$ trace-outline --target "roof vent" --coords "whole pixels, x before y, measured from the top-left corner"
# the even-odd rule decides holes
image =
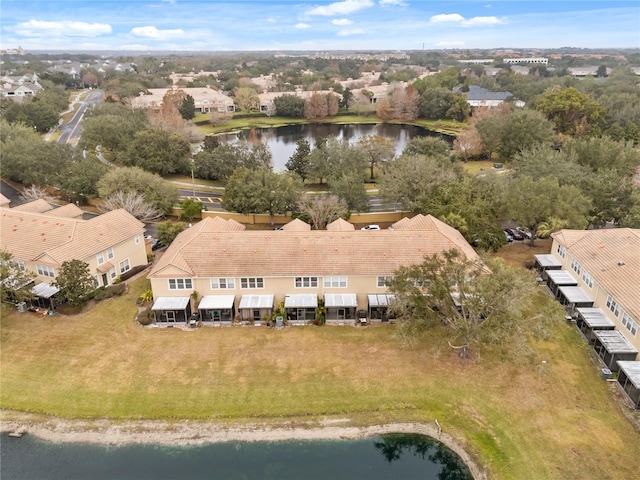
[[[625,262],[623,261],[618,261],[618,266],[624,266],[625,264]]]

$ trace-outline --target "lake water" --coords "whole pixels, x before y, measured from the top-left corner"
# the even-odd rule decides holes
[[[286,169],[285,165],[296,149],[298,140],[306,139],[313,148],[317,140],[321,138],[335,137],[340,140],[345,139],[351,143],[355,142],[363,136],[378,135],[395,141],[397,156],[403,151],[409,141],[416,136],[435,136],[447,139],[449,138],[420,127],[408,125],[386,124],[357,124],[353,125],[325,124],[304,124],[286,126],[274,128],[259,128],[239,131],[233,133],[216,135],[222,143],[231,143],[243,140],[250,142],[262,142],[269,148],[272,154],[274,171],[281,171]]]
[[[208,444],[200,446],[178,447],[138,444],[117,447],[104,445],[46,442],[28,435],[18,439],[10,438],[3,432],[0,444],[0,479],[5,480],[76,480],[128,480],[196,479],[219,480],[285,480],[289,479],[356,480],[437,480],[442,479],[473,480],[468,469],[458,456],[438,442],[426,436],[414,434],[391,434],[361,440],[256,442],[235,442]]]

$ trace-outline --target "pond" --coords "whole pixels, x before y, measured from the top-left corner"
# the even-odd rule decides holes
[[[313,148],[317,140],[322,138],[335,137],[340,140],[345,139],[351,143],[355,142],[363,136],[378,135],[395,141],[397,156],[403,151],[409,141],[416,136],[436,136],[450,141],[450,137],[416,126],[380,123],[382,124],[314,124],[292,125],[274,128],[259,128],[237,131],[239,132],[215,135],[223,143],[231,143],[243,140],[250,142],[261,142],[267,146],[272,154],[274,171],[281,171],[286,169],[285,165],[296,149],[298,140],[306,139]]]
[[[438,480],[442,479],[473,480],[469,470],[456,454],[432,438],[417,434],[390,434],[358,440],[251,442],[237,442],[215,443],[198,446],[179,447],[144,444],[117,446],[77,443],[50,443],[28,435],[18,439],[11,439],[4,431],[0,444],[0,476],[3,480],[22,479],[120,479],[199,479],[218,480],[248,479],[255,480],[318,479],[351,480],[404,479]]]

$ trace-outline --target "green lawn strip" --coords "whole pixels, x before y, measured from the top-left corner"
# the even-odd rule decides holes
[[[223,422],[312,422],[321,418],[348,418],[352,424],[363,425],[397,422],[441,423],[444,431],[461,439],[471,454],[490,467],[494,478],[563,479],[633,478],[640,465],[640,439],[612,399],[612,385],[599,379],[591,352],[574,327],[558,320],[548,341],[535,343],[531,353],[514,358],[502,350],[484,349],[480,361],[462,362],[446,343],[446,331],[436,327],[412,346],[402,346],[394,336],[394,327],[294,327],[281,330],[251,327],[180,329],[146,329],[134,324],[137,296],[149,286],[145,278],[131,282],[128,295],[104,301],[81,315],[45,317],[4,308],[0,322],[1,355],[0,404],[3,409],[41,413],[72,418],[219,420]]]

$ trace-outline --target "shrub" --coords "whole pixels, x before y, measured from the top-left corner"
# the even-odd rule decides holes
[[[132,268],[120,276],[120,281],[124,281],[128,279],[147,268],[147,265],[139,265]]]
[[[126,288],[126,284],[118,284],[106,287],[102,287],[96,290],[93,295],[94,300],[98,301],[114,297],[115,296],[119,296],[125,293]]]

